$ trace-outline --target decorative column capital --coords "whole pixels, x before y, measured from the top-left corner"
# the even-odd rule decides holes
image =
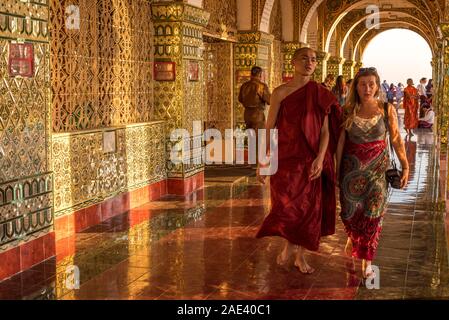
[[[257,65],[267,70],[268,70],[269,54],[271,46],[274,40],[274,36],[273,35],[258,31],[254,32],[250,31],[242,31],[237,34],[238,43],[235,44],[235,56],[234,56],[237,69],[244,70],[250,70],[251,66]]]
[[[282,51],[285,52],[292,52],[292,53],[296,50],[305,47],[309,47],[309,45],[305,43],[299,42],[286,42],[282,43]]]
[[[298,49],[302,47],[301,44],[302,43],[296,42],[284,42],[286,43],[282,43],[282,52],[293,52]]]
[[[271,45],[274,40],[274,35],[259,31],[239,31],[237,35],[237,39],[239,43],[258,44]]]
[[[182,59],[202,60],[203,36],[203,32],[209,21],[210,14],[201,8],[196,7],[180,2],[152,3],[151,10],[151,14],[154,26],[154,50],[155,60],[161,59],[166,60],[177,60],[180,64]]]
[[[161,3],[152,3],[151,11],[153,22],[186,22],[206,27],[209,21],[210,13],[206,12],[204,9],[192,6],[188,4],[180,2],[165,2]]]
[[[325,61],[327,62],[328,60],[331,56],[331,54],[327,52],[321,51],[316,51],[317,60],[320,61],[324,62]]]

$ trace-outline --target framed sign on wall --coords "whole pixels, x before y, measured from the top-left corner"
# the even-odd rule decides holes
[[[34,48],[32,43],[16,43],[10,42],[9,49],[9,63],[8,67],[9,73],[11,77],[19,76],[24,77],[34,77]]]
[[[176,72],[175,74],[176,69],[175,62],[157,61],[155,62],[154,63],[154,80],[159,81],[174,81],[176,78]]]

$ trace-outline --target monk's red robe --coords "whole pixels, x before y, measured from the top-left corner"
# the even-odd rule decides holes
[[[258,238],[266,236],[280,236],[292,243],[313,251],[318,250],[320,237],[335,233],[336,202],[335,193],[335,184],[336,180],[334,162],[334,157],[341,127],[342,110],[335,97],[330,91],[314,81],[309,81],[306,85],[286,97],[281,103],[276,124],[278,131],[278,171],[270,177],[271,205],[271,211],[264,221],[257,235]],[[310,181],[309,176],[311,166],[319,151],[320,133],[326,114],[329,120],[330,140],[323,164],[323,170],[320,178]]]
[[[407,86],[404,90],[404,99],[403,106],[405,110],[404,121],[404,125],[405,129],[414,129],[418,127],[418,111],[419,107],[418,104],[418,100],[414,97],[418,95],[418,91],[415,87],[411,86]]]

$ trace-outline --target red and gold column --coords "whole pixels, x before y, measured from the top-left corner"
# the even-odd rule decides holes
[[[260,31],[252,32],[240,32],[238,35],[238,42],[234,46],[235,71],[236,75],[235,79],[234,96],[235,106],[234,110],[235,120],[234,125],[243,128],[244,126],[243,111],[243,106],[239,103],[237,99],[240,87],[242,84],[250,79],[250,71],[253,66],[260,66],[263,70],[262,81],[270,85],[270,63],[271,49],[274,38],[274,36]]]
[[[167,145],[167,158],[168,192],[174,194],[187,194],[204,184],[204,165],[202,161],[202,146],[201,142],[203,130],[203,104],[205,89],[203,70],[204,66],[202,53],[204,49],[203,40],[203,31],[208,22],[209,14],[201,8],[178,2],[160,2],[152,4],[152,17],[154,28],[154,97],[155,115],[157,119],[166,121]],[[188,135],[177,141],[170,141],[170,134],[176,129],[185,129]],[[175,163],[169,159],[174,147],[183,159],[182,163]],[[194,129],[194,122],[199,123],[199,128]]]

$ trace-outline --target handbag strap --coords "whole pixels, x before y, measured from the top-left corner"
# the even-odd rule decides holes
[[[388,108],[388,104],[386,101],[384,104],[384,120],[388,136],[390,152],[391,162],[393,169],[397,169],[396,163],[395,160],[395,154],[393,146],[391,139],[390,132],[389,115]]]

